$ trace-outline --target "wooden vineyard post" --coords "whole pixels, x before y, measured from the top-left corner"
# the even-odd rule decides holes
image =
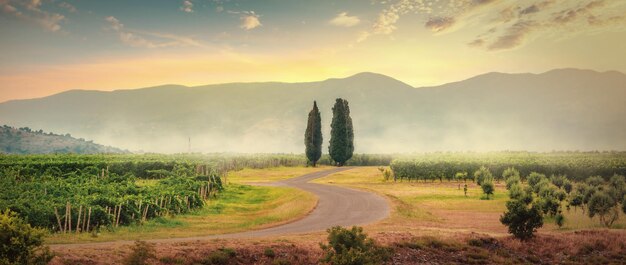
[[[55,216],[57,220],[59,231],[63,231],[63,227],[61,225],[60,217],[58,213],[58,211],[56,207],[54,207],[54,210]]]
[[[93,208],[89,207],[88,216],[86,230],[84,231],[89,231],[90,227],[90,218],[92,209]]]
[[[116,221],[116,223],[115,227],[118,227],[119,223],[120,215],[121,217],[122,204],[120,204],[119,207],[118,213]]]
[[[81,204],[79,207],[79,208],[77,220],[75,232],[78,233],[80,232],[81,225],[80,227],[81,220],[82,206]]]
[[[72,222],[71,209],[71,205],[68,201],[68,219],[69,217],[68,226],[68,230],[70,234],[72,231]]]

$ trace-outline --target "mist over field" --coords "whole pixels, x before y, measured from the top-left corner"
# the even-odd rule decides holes
[[[571,150],[625,150],[626,143],[626,75],[618,72],[597,72],[588,70],[562,69],[539,74],[515,74],[489,73],[458,82],[432,87],[415,88],[385,75],[364,72],[347,78],[304,83],[235,83],[190,87],[170,85],[132,90],[121,90],[110,92],[75,90],[37,99],[11,101],[0,104],[0,123],[16,126],[69,134],[104,144],[134,151],[173,153],[189,151],[189,139],[192,152],[303,153],[303,138],[307,114],[315,99],[320,107],[324,139],[323,150],[327,153],[332,105],[338,96],[349,101],[355,132],[355,153],[378,153],[456,151],[525,150],[534,151]]]

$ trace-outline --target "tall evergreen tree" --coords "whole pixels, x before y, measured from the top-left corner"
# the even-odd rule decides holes
[[[340,98],[338,98],[333,108],[333,116],[331,124],[331,139],[329,145],[329,153],[332,159],[336,162],[338,166],[342,166],[352,157],[354,149],[354,142],[353,144],[354,137],[352,121],[348,104],[348,101]]]
[[[320,159],[322,151],[322,144],[323,138],[321,130],[321,118],[319,110],[315,101],[314,102],[313,109],[309,112],[308,116],[307,127],[305,133],[305,152],[307,157],[311,164],[315,167],[318,160]]]

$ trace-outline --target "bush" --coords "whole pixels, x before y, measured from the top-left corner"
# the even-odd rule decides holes
[[[534,188],[535,184],[536,186],[541,180],[546,178],[546,176],[545,175],[534,172],[533,172],[527,177],[527,181],[529,186]]]
[[[275,257],[275,253],[272,248],[267,248],[264,250],[264,254],[266,257],[273,258]]]
[[[507,210],[500,218],[501,223],[508,226],[508,231],[520,240],[526,240],[532,238],[535,231],[543,225],[543,218],[541,214],[541,211],[535,203],[529,208],[528,204],[520,200],[511,200],[506,203]]]
[[[561,212],[559,212],[555,217],[555,221],[556,225],[560,228],[564,225],[565,221],[565,218]]]
[[[156,252],[153,245],[148,243],[144,241],[136,241],[134,246],[130,248],[132,250],[131,254],[124,259],[124,264],[131,265],[137,265],[152,264],[148,262],[151,259],[156,259]]]
[[[223,248],[218,250],[211,253],[203,262],[203,264],[214,265],[219,265],[228,264],[231,258],[234,258],[236,255],[236,251],[230,248]]]
[[[33,228],[23,220],[14,212],[8,209],[0,214],[0,264],[47,264],[53,257],[48,248],[42,247],[45,231],[37,228]]]
[[[319,245],[325,253],[325,257],[320,261],[330,263],[334,265],[380,264],[390,258],[390,250],[379,246],[371,239],[368,239],[362,228],[354,226],[350,230],[337,226],[327,230],[328,234],[328,245],[322,244]]]

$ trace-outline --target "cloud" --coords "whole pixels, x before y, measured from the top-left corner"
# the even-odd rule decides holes
[[[194,6],[192,2],[188,0],[185,0],[180,8],[180,10],[188,13],[192,13],[193,11],[193,6]]]
[[[77,12],[77,8],[74,6],[66,2],[61,2],[59,5],[59,7],[63,8],[67,10],[71,13],[73,13]]]
[[[527,1],[532,2],[523,6],[515,4],[507,6],[499,12],[499,17],[486,22],[486,26],[491,26],[490,30],[479,35],[472,41],[467,44],[472,47],[481,47],[489,51],[496,51],[516,48],[524,44],[534,35],[552,36],[567,37],[586,32],[605,30],[626,20],[626,1],[585,0],[577,1],[544,0],[540,1]]]
[[[3,12],[10,15],[27,22],[33,23],[49,31],[55,32],[61,31],[61,23],[65,20],[65,16],[60,14],[46,11],[42,9],[41,10],[42,2],[39,0],[22,1],[16,0],[6,0],[4,1],[0,1],[0,6]]]
[[[455,19],[451,17],[434,17],[436,18],[431,18],[425,23],[425,27],[429,29],[434,32],[440,32],[445,30],[449,28],[455,24]]]
[[[240,28],[247,30],[251,30],[258,27],[262,25],[259,19],[259,15],[258,15],[253,11],[246,11],[242,12],[239,12],[243,15],[240,18],[241,21]]]
[[[328,22],[331,24],[337,26],[348,27],[352,27],[357,25],[360,23],[360,19],[356,16],[349,16],[346,12],[342,12]]]
[[[532,21],[521,21],[516,23],[507,30],[504,35],[497,38],[498,39],[486,48],[491,51],[506,49],[510,49],[518,46],[523,43],[526,37],[532,32],[534,28],[537,24]]]
[[[109,24],[110,29],[118,33],[118,36],[121,42],[131,47],[146,48],[182,47],[206,47],[206,46],[192,38],[163,33],[148,32],[144,31],[129,29],[116,18],[112,16],[110,16],[105,18],[105,19]]]

